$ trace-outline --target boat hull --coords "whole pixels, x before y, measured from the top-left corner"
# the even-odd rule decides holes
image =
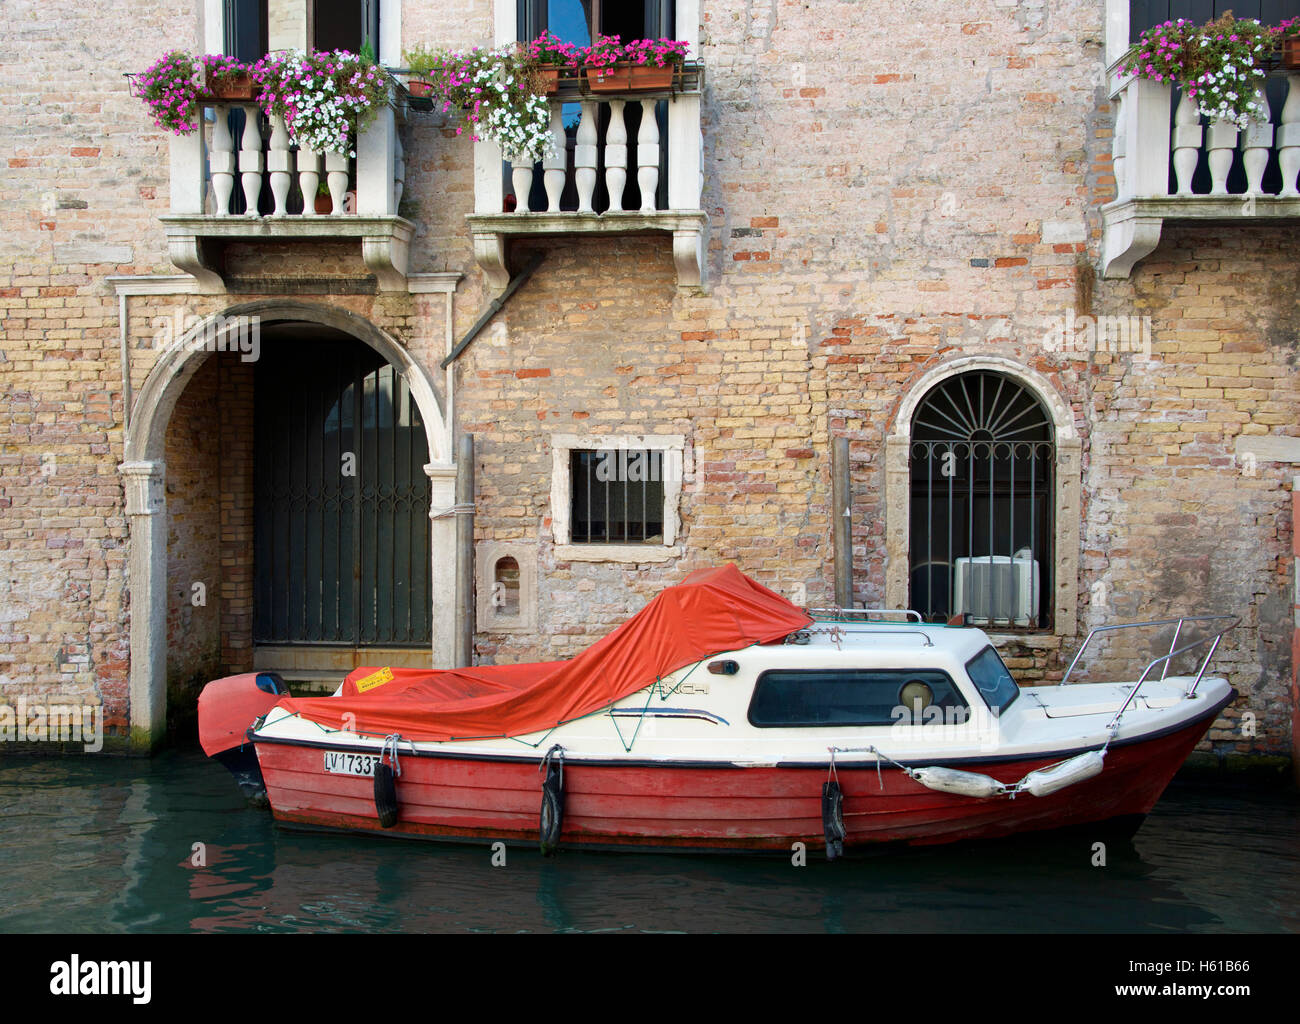
[[[564,768],[564,812],[560,846],[635,847],[667,849],[789,851],[796,841],[818,849],[824,842],[820,793],[829,773],[825,765],[736,766],[731,764],[568,760]],[[537,843],[542,779],[536,755],[532,759],[430,753],[401,756],[397,782],[398,820],[391,829],[381,829],[375,809],[373,779],[325,773],[323,753],[345,747],[258,739],[257,750],[275,818],[284,825],[435,839]],[[1111,745],[1101,774],[1047,796],[980,799],[931,791],[893,767],[840,763],[836,773],[842,790],[846,849],[880,843],[936,844],[1085,825],[1119,819],[1138,820],[1149,812],[1227,699],[1178,729]],[[978,771],[1008,784],[1078,751],[1062,751],[1030,758],[924,762]]]

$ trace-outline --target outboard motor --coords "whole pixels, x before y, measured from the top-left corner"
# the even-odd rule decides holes
[[[256,720],[270,711],[289,691],[281,677],[272,672],[258,672],[226,677],[209,682],[201,691],[198,702],[198,722],[200,743],[205,754],[223,764],[234,776],[244,796],[257,806],[268,806],[266,790],[253,744],[247,741],[246,733]]]

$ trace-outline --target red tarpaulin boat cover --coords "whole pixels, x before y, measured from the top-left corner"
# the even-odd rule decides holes
[[[803,610],[729,566],[698,571],[660,593],[633,617],[572,660],[521,665],[485,666],[442,671],[402,668],[358,668],[348,675],[338,696],[319,698],[285,698],[278,706],[332,729],[349,728],[359,733],[425,741],[516,736],[544,730],[601,709],[687,665],[719,653],[777,640],[813,622]]]

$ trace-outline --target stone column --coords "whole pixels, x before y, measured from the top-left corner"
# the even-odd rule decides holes
[[[1082,442],[1079,438],[1062,438],[1056,442],[1055,493],[1055,563],[1052,574],[1056,590],[1054,601],[1054,632],[1058,635],[1072,636],[1077,634],[1077,605],[1079,573],[1082,485],[1081,477]]]
[[[129,523],[130,546],[128,567],[131,604],[129,688],[130,748],[133,753],[150,754],[164,739],[166,723],[166,514],[164,484],[165,465],[160,461],[131,461],[117,466],[125,485],[125,509]]]
[[[456,515],[438,515],[455,504],[456,469],[454,465],[428,464],[423,468],[431,483],[430,507],[431,523],[431,558],[430,592],[433,596],[432,621],[432,667],[441,669],[453,667],[456,631],[455,603],[456,583]]]
[[[909,602],[910,498],[910,437],[892,436],[885,440],[885,489],[886,583],[885,606],[891,608],[906,608]]]

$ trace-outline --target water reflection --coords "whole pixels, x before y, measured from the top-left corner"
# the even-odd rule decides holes
[[[195,754],[170,754],[146,763],[105,759],[0,761],[0,929],[7,931],[318,931],[847,932],[1300,931],[1300,816],[1294,796],[1175,785],[1132,842],[1106,837],[1106,866],[1092,866],[1094,836],[1026,837],[972,845],[886,852],[830,864],[810,848],[807,867],[795,868],[787,858],[601,853],[565,850],[548,862],[532,848],[509,848],[506,867],[492,867],[488,844],[465,846],[283,831],[241,800],[225,772]]]

